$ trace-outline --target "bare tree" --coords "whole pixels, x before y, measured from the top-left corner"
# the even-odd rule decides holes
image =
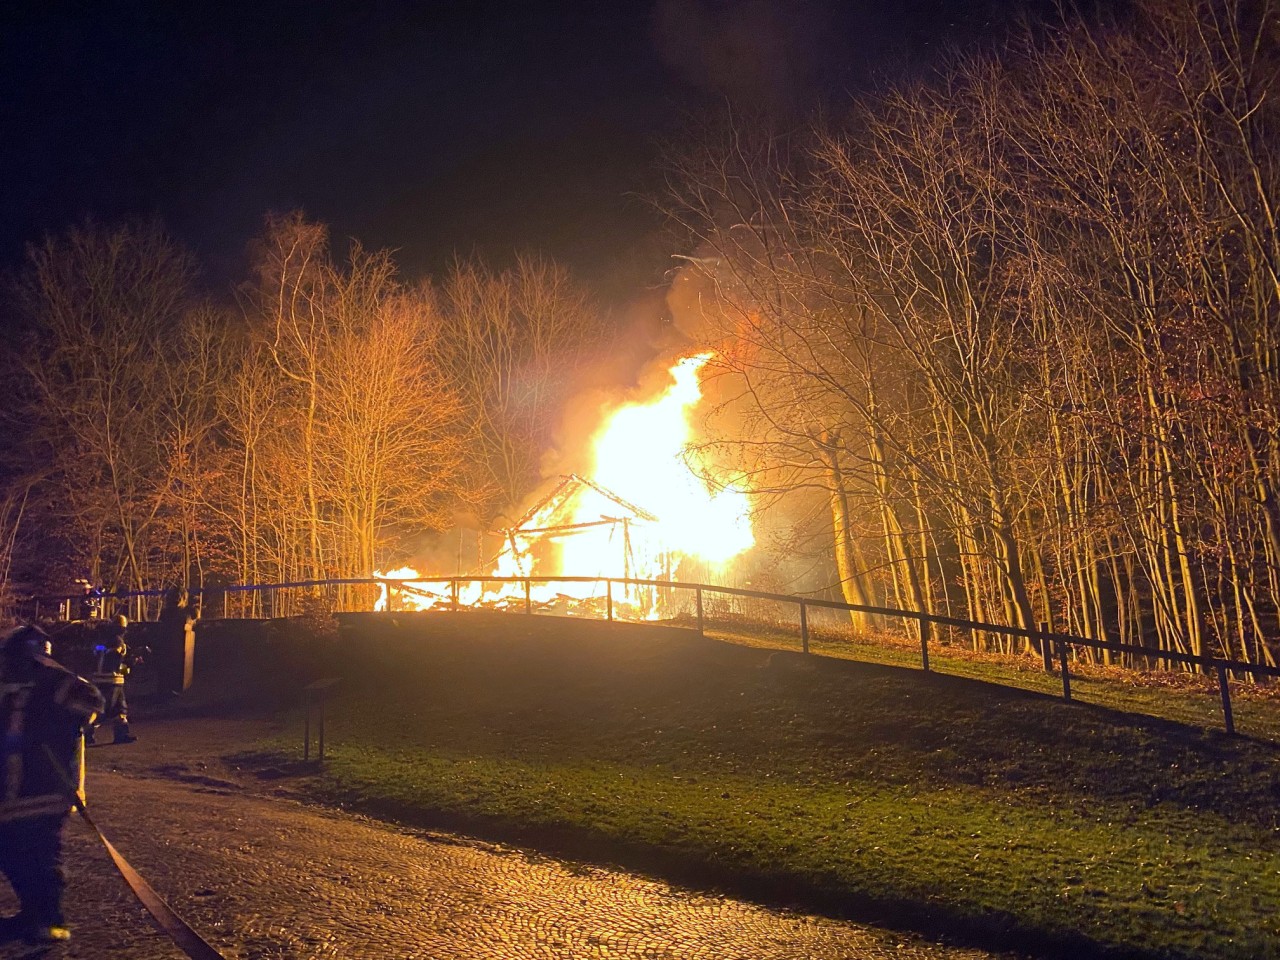
[[[163,456],[166,442],[163,345],[178,336],[194,267],[191,258],[155,226],[130,226],[109,230],[88,225],[30,249],[27,267],[16,283],[16,294],[33,331],[23,361],[36,400],[27,415],[35,428],[38,455],[52,466],[46,484],[58,492],[51,500],[83,548],[89,575],[99,583],[144,587],[167,572],[167,554],[151,557],[166,516],[173,506],[172,476]]]
[[[521,256],[510,270],[495,271],[478,261],[458,261],[440,286],[439,303],[442,319],[438,347],[463,403],[465,421],[472,431],[470,441],[481,499],[480,511],[485,522],[520,505],[539,481],[541,460],[551,447],[556,426],[583,366],[602,339],[603,319],[597,307],[564,268],[542,258]]]
[[[405,289],[388,252],[368,252],[355,243],[345,264],[331,258],[326,228],[297,215],[270,219],[258,253],[258,282],[247,302],[247,334],[242,361],[221,394],[222,411],[232,426],[241,505],[231,512],[237,530],[242,570],[254,567],[249,550],[271,555],[277,576],[369,576],[387,539],[409,527],[416,531],[438,524],[444,503],[460,494],[464,424],[456,392],[440,365],[436,342],[441,330],[434,299],[427,290]]]

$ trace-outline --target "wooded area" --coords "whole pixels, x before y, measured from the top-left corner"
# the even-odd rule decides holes
[[[9,411],[19,443],[9,449],[5,540],[7,564],[19,560],[28,583],[64,594],[78,575],[111,591],[155,588],[169,582],[266,582],[367,575],[404,540],[445,526],[461,510],[485,522],[538,481],[537,467],[575,367],[600,331],[585,296],[556,265],[525,258],[505,273],[462,261],[441,285],[399,280],[390,254],[353,247],[344,262],[333,258],[326,228],[297,214],[272,218],[254,248],[252,277],[238,289],[234,307],[217,306],[196,296],[193,260],[155,226],[80,227],[33,250],[14,291],[28,328],[10,380],[24,387]]]
[[[822,495],[829,561],[847,602],[900,608],[1274,665],[1280,634],[1280,450],[1280,239],[1277,235],[1280,34],[1274,2],[1137,0],[1119,19],[1028,29],[993,54],[955,58],[929,78],[859,98],[844,117],[784,133],[737,121],[671,163],[671,214],[693,237],[681,282],[696,289],[697,316],[676,314],[692,338],[717,350],[719,414],[708,423],[706,443],[745,472],[763,510]],[[556,264],[526,257],[504,272],[462,260],[442,282],[406,283],[388,253],[360,249],[336,259],[324,226],[295,215],[270,218],[232,307],[199,297],[194,260],[156,227],[80,227],[34,248],[12,291],[27,336],[15,352],[0,547],[28,584],[85,574],[111,590],[217,578],[245,583],[367,575],[403,538],[443,526],[461,510],[486,523],[530,494],[577,369],[591,363],[605,326],[586,294]]]
[[[730,127],[717,144],[688,154],[671,179],[683,219],[705,242],[692,268],[702,274],[698,328],[722,353],[724,409],[742,426],[720,440],[749,463],[758,489],[824,492],[845,599],[1031,628],[1039,624],[1089,637],[1273,664],[1280,631],[1280,507],[1276,495],[1280,240],[1276,230],[1279,34],[1274,3],[1138,1],[1119,22],[1027,30],[997,56],[957,58],[936,77],[861,100],[846,120],[799,135]]]

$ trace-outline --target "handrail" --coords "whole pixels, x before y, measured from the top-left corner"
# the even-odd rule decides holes
[[[808,608],[821,608],[871,614],[988,633],[1027,638],[1040,644],[1047,670],[1052,671],[1049,643],[1057,650],[1063,678],[1064,699],[1071,699],[1066,651],[1073,646],[1198,666],[1217,673],[1228,732],[1234,732],[1227,683],[1227,672],[1249,674],[1255,677],[1280,677],[1280,667],[1083,637],[1064,633],[976,621],[930,613],[762,591],[712,584],[624,577],[479,575],[475,576],[333,578],[269,584],[233,584],[189,591],[194,595],[210,592],[234,593],[333,586],[393,586],[399,584],[448,584],[451,598],[450,609],[458,609],[458,587],[464,583],[509,583],[525,585],[525,610],[530,613],[529,590],[534,583],[600,583],[605,585],[609,620],[613,620],[613,584],[694,591],[700,632],[703,624],[703,596],[711,593],[799,605],[802,649],[809,653]],[[164,589],[94,594],[93,600],[120,600],[164,595]],[[38,601],[59,602],[85,600],[83,593],[58,597],[31,598]],[[929,670],[927,638],[922,632],[921,653],[923,669]]]
[[[334,578],[265,584],[233,584],[189,591],[194,597],[208,591],[230,593],[343,585],[387,585],[423,583],[439,584],[488,583],[612,583],[682,590],[692,590],[905,619],[964,629],[1052,642],[1209,667],[1222,666],[1229,670],[1280,678],[1280,667],[1083,637],[1076,635],[966,619],[916,611],[754,590],[707,583],[620,577],[475,575],[471,576],[449,576]],[[125,599],[165,595],[165,588],[95,594],[94,599]],[[81,593],[62,596],[30,598],[44,602],[78,601],[85,598]]]

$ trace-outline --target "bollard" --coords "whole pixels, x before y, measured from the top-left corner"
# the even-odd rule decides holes
[[[800,624],[800,628],[802,644],[802,652],[806,654],[810,653],[809,638],[809,632],[807,620],[807,606],[804,600],[799,601]]]
[[[703,597],[703,592],[701,586],[696,588],[696,600],[697,628],[700,635],[705,635],[704,624]]]
[[[525,604],[525,612],[528,616],[532,614],[531,589],[531,580],[526,578],[524,582]]]
[[[612,579],[606,579],[607,599],[607,621],[612,622],[614,618],[613,611]]]

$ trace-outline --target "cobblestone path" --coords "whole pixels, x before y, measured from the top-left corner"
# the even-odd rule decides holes
[[[147,746],[94,749],[89,784],[91,809],[114,844],[189,923],[230,960],[329,958],[430,958],[434,960],[591,960],[609,958],[663,958],[667,960],[875,960],[882,958],[976,960],[994,955],[947,947],[868,927],[770,910],[736,900],[686,891],[623,872],[577,866],[455,836],[402,830],[361,817],[312,807],[284,798],[259,795],[213,763],[195,762],[182,727],[211,721],[187,720],[151,729]],[[70,883],[66,904],[76,939],[46,952],[50,960],[157,960],[182,956],[151,924],[85,826],[72,820],[66,833]],[[173,748],[185,746],[186,763],[156,764],[168,737]],[[32,955],[30,948],[0,946],[0,959]],[[0,891],[0,911],[13,911],[8,889]]]

